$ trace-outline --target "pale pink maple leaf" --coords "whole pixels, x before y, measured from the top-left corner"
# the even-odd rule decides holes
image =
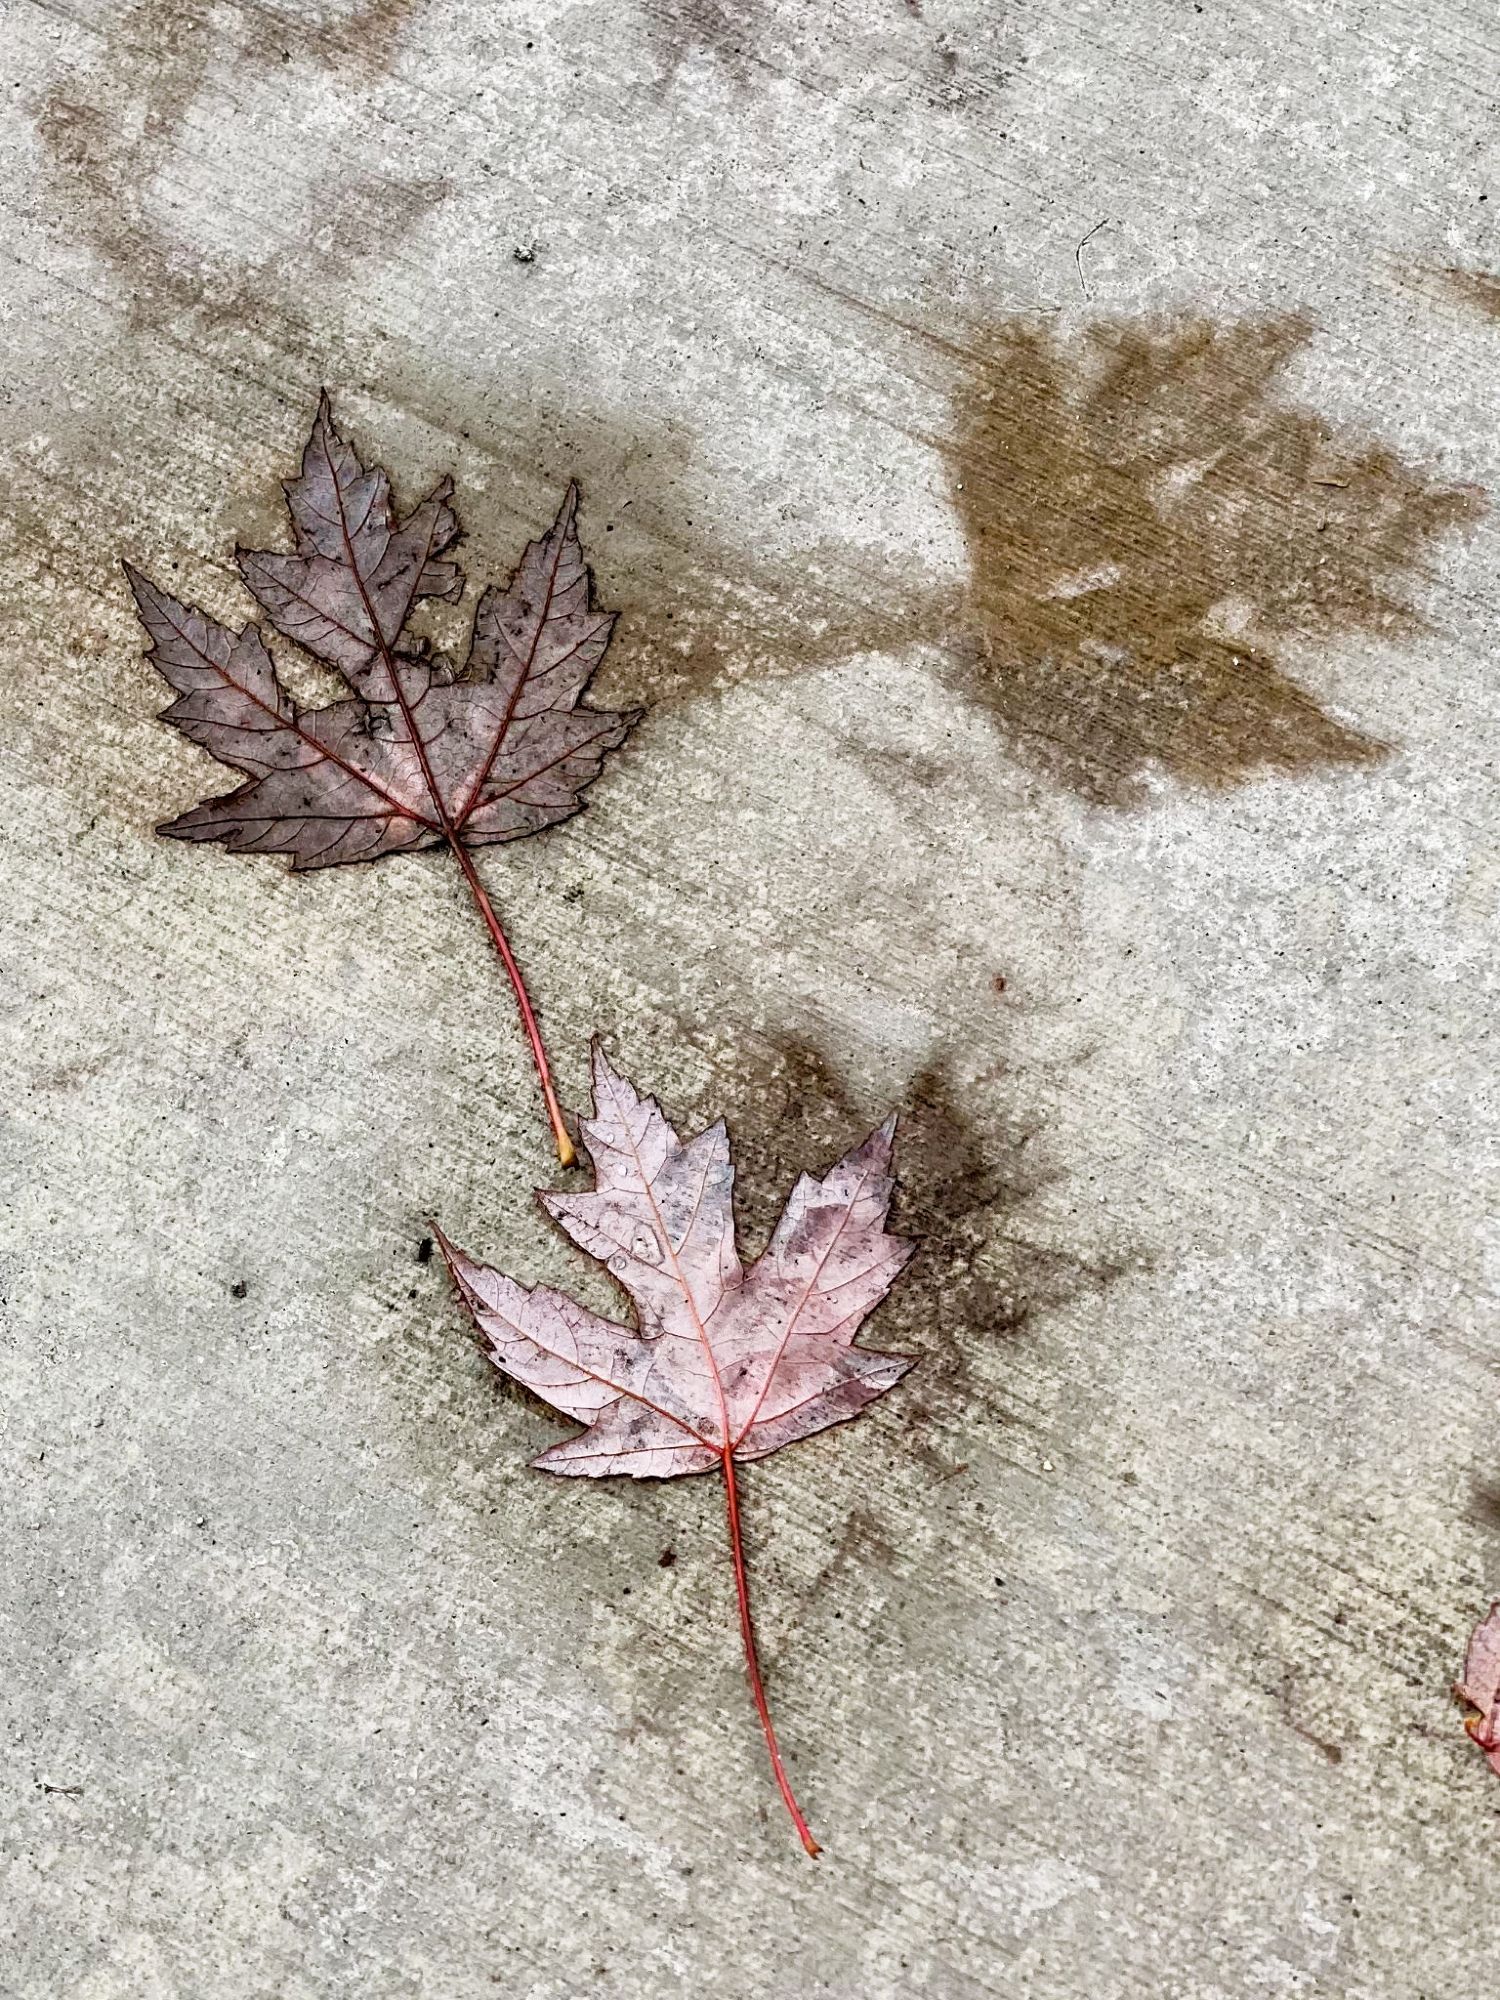
[[[490,1359],[502,1372],[585,1428],[532,1461],[540,1469],[571,1477],[665,1478],[718,1470],[724,1479],[742,1637],[751,1685],[780,1791],[809,1854],[818,1850],[785,1775],[758,1668],[741,1534],[735,1467],[856,1416],[914,1366],[914,1358],[860,1348],[854,1338],[911,1255],[912,1245],[884,1230],[893,1187],[893,1117],[819,1179],[800,1177],[763,1254],[745,1269],[735,1243],[730,1145],[722,1120],[684,1144],[653,1098],[642,1099],[595,1045],[593,1066],[595,1110],[580,1130],[597,1178],[592,1193],[538,1195],[548,1213],[619,1281],[637,1309],[635,1327],[602,1318],[549,1286],[529,1288],[474,1261],[434,1230]]]

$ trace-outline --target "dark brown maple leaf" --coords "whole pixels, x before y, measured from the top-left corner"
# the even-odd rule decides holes
[[[460,535],[447,478],[405,518],[396,517],[385,470],[366,467],[335,429],[325,394],[296,478],[284,484],[296,538],[292,553],[237,550],[239,572],[280,633],[344,676],[354,696],[301,710],[281,682],[259,626],[236,632],[163,592],[130,565],[125,566],[157,667],[179,695],[163,716],[225,764],[249,774],[237,790],[192,808],[159,830],[177,839],[218,842],[235,851],[287,853],[298,871],[376,859],[385,854],[446,845],[458,863],[515,990],[562,1163],[576,1158],[554,1090],[538,1025],[516,961],[468,850],[518,838],[569,817],[637,716],[579,707],[579,699],[607,646],[614,620],[591,606],[591,581],[576,531],[577,488],[571,485],[552,529],[529,545],[507,589],[487,588],[477,604],[468,658],[462,670],[404,633],[421,598],[459,599],[463,575],[446,554]]]
[[[619,1281],[637,1308],[635,1328],[601,1318],[554,1288],[528,1288],[473,1260],[434,1230],[491,1361],[505,1374],[586,1428],[535,1458],[536,1467],[566,1476],[660,1478],[717,1470],[723,1475],[742,1638],[750,1681],[779,1789],[809,1854],[819,1852],[784,1773],[758,1667],[740,1525],[735,1466],[856,1416],[914,1366],[914,1358],[857,1348],[854,1336],[906,1263],[913,1247],[884,1229],[893,1188],[893,1118],[819,1179],[799,1178],[764,1254],[745,1270],[737,1252],[732,1200],[733,1166],[722,1120],[684,1145],[653,1097],[642,1100],[594,1047],[594,1117],[581,1128],[597,1181],[591,1194],[540,1193],[545,1210]]]

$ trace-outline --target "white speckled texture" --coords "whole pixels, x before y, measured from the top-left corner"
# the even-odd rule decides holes
[[[0,601],[6,606],[3,1105],[0,1995],[22,2000],[572,2000],[572,1995],[1087,2000],[1471,2000],[1500,1970],[1490,1915],[1499,1791],[1449,1698],[1469,1627],[1500,1588],[1494,1260],[1495,673],[1500,292],[1444,273],[1499,271],[1495,21],[1465,0],[1204,0],[574,0],[12,0],[4,15]],[[528,1199],[556,1177],[510,1001],[452,869],[432,855],[312,878],[151,834],[224,776],[163,726],[117,562],[126,555],[225,616],[248,610],[225,559],[278,533],[276,498],[323,384],[406,496],[453,470],[472,581],[503,571],[576,473],[602,600],[624,616],[598,692],[651,709],[574,823],[481,862],[531,975],[569,1102],[582,1094],[589,1032],[684,1121],[730,1116],[752,1242],[785,1185],[904,1108],[904,1225],[929,1244],[869,1337],[925,1362],[863,1419],[750,1470],[744,1482],[771,1699],[824,1860],[809,1864],[780,1813],[742,1678],[714,1484],[575,1486],[525,1468],[562,1429],[491,1382],[423,1238],[431,1214],[477,1255],[618,1305]],[[1294,314],[1273,380],[1228,368],[1188,413],[1129,375],[1069,456],[1112,341],[1178,342]],[[1035,436],[1066,540],[1051,578],[975,527]],[[1182,678],[1179,710],[1112,699],[1134,662],[1172,690],[1211,599],[1218,681]]]

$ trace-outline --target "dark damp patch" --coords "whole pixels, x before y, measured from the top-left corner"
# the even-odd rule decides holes
[[[824,543],[791,566],[772,565],[728,547],[699,515],[660,520],[649,540],[642,520],[631,548],[596,548],[602,593],[622,612],[600,684],[611,704],[677,705],[748,682],[775,679],[835,665],[864,651],[897,651],[916,637],[911,612],[897,602],[888,572],[864,564],[848,550]]]
[[[1500,1533],[1500,1481],[1475,1477],[1471,1483],[1469,1500],[1466,1512],[1469,1519],[1489,1530]]]
[[[965,1420],[994,1396],[984,1380],[984,1363],[999,1347],[1020,1337],[1034,1314],[1108,1285],[1147,1261],[1039,1244],[1027,1232],[1028,1206],[1061,1171],[1042,1162],[1039,1128],[1021,1113],[991,1129],[974,1117],[947,1067],[937,1062],[920,1071],[893,1106],[858,1102],[839,1068],[814,1043],[788,1035],[737,1040],[737,1054],[705,1086],[705,1108],[727,1115],[734,1150],[737,1204],[746,1252],[759,1250],[799,1172],[822,1173],[891,1109],[899,1111],[892,1229],[917,1240],[917,1252],[860,1338],[871,1348],[920,1354],[922,1363],[901,1400],[914,1450],[943,1478],[960,1469],[937,1452],[921,1428],[928,1417]]]
[[[866,1572],[872,1568],[890,1569],[898,1563],[899,1551],[887,1527],[870,1507],[856,1503],[845,1518],[832,1551],[804,1593],[805,1602],[818,1603],[829,1588],[844,1571]],[[843,1613],[836,1608],[832,1615],[838,1619]]]
[[[426,367],[387,391],[406,414],[447,432],[474,452],[475,465],[455,464],[460,502],[486,474],[485,506],[464,505],[466,564],[471,576],[509,573],[522,540],[545,529],[569,480],[581,488],[579,530],[601,605],[618,619],[590,698],[607,707],[673,708],[743,683],[808,672],[872,649],[896,649],[911,637],[910,617],[898,606],[892,566],[841,543],[823,542],[788,559],[769,560],[725,539],[722,484],[705,470],[689,428],[657,413],[591,408],[546,387],[524,404],[470,399],[466,383],[433,376]],[[461,645],[473,608],[466,604],[443,629],[446,607],[427,608],[423,618],[445,646]],[[451,462],[434,460],[428,478]]]
[[[1500,320],[1500,273],[1482,269],[1447,265],[1435,273],[1443,290],[1458,302],[1476,309],[1487,318]]]
[[[1281,378],[1312,332],[1304,318],[1249,322],[1097,323],[1070,341],[1017,321],[1002,321],[950,351],[961,357],[944,459],[969,551],[970,585],[949,631],[956,680],[984,704],[1017,752],[1084,796],[1116,806],[1137,800],[1148,770],[1218,787],[1261,772],[1371,765],[1387,746],[1326,712],[1289,671],[1290,646],[1363,634],[1389,640],[1424,629],[1409,595],[1437,537],[1483,511],[1478,494],[1438,482],[1385,448],[1285,401]]]
[[[1322,1732],[1305,1717],[1302,1709],[1309,1705],[1302,1687],[1301,1677],[1295,1668],[1286,1666],[1275,1692],[1275,1700],[1285,1723],[1290,1730],[1331,1764],[1338,1765],[1343,1761],[1343,1750],[1330,1734]]]

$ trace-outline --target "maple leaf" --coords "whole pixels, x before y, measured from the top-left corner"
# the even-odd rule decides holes
[[[732,1201],[733,1165],[723,1120],[684,1144],[653,1098],[642,1099],[594,1044],[594,1116],[580,1127],[597,1182],[589,1194],[538,1193],[543,1207],[586,1252],[603,1263],[633,1300],[638,1324],[633,1328],[602,1318],[553,1288],[527,1288],[459,1251],[434,1224],[434,1233],[491,1361],[505,1374],[586,1428],[531,1461],[539,1468],[562,1476],[666,1478],[718,1470],[724,1480],[742,1640],[750,1682],[779,1789],[809,1854],[818,1851],[783,1768],[758,1666],[734,1468],[857,1415],[904,1376],[916,1358],[857,1348],[854,1337],[906,1263],[914,1247],[883,1228],[893,1191],[893,1117],[819,1179],[799,1177],[764,1253],[746,1270],[738,1256]]]
[[[1456,1698],[1473,1711],[1465,1720],[1465,1727],[1472,1740],[1485,1752],[1492,1769],[1500,1775],[1500,1600],[1496,1600],[1473,1632],[1467,1649],[1462,1680],[1455,1689]]]
[[[609,749],[619,745],[639,713],[614,714],[578,705],[612,635],[613,616],[596,610],[576,528],[577,488],[571,484],[552,528],[528,546],[508,587],[482,592],[463,669],[403,635],[420,599],[459,600],[465,579],[446,554],[460,535],[447,478],[405,518],[397,518],[385,470],[366,467],[335,427],[325,393],[296,477],[283,485],[296,537],[293,552],[236,550],[239,572],[279,633],[343,676],[353,696],[303,710],[283,686],[259,626],[231,629],[161,590],[128,563],[125,570],[151,643],[150,659],[178,694],[163,718],[247,778],[236,790],[190,809],[158,830],[177,839],[218,842],[235,851],[286,854],[300,872],[441,845],[452,851],[512,983],[563,1165],[575,1159],[525,982],[468,850],[525,836],[571,816]]]

